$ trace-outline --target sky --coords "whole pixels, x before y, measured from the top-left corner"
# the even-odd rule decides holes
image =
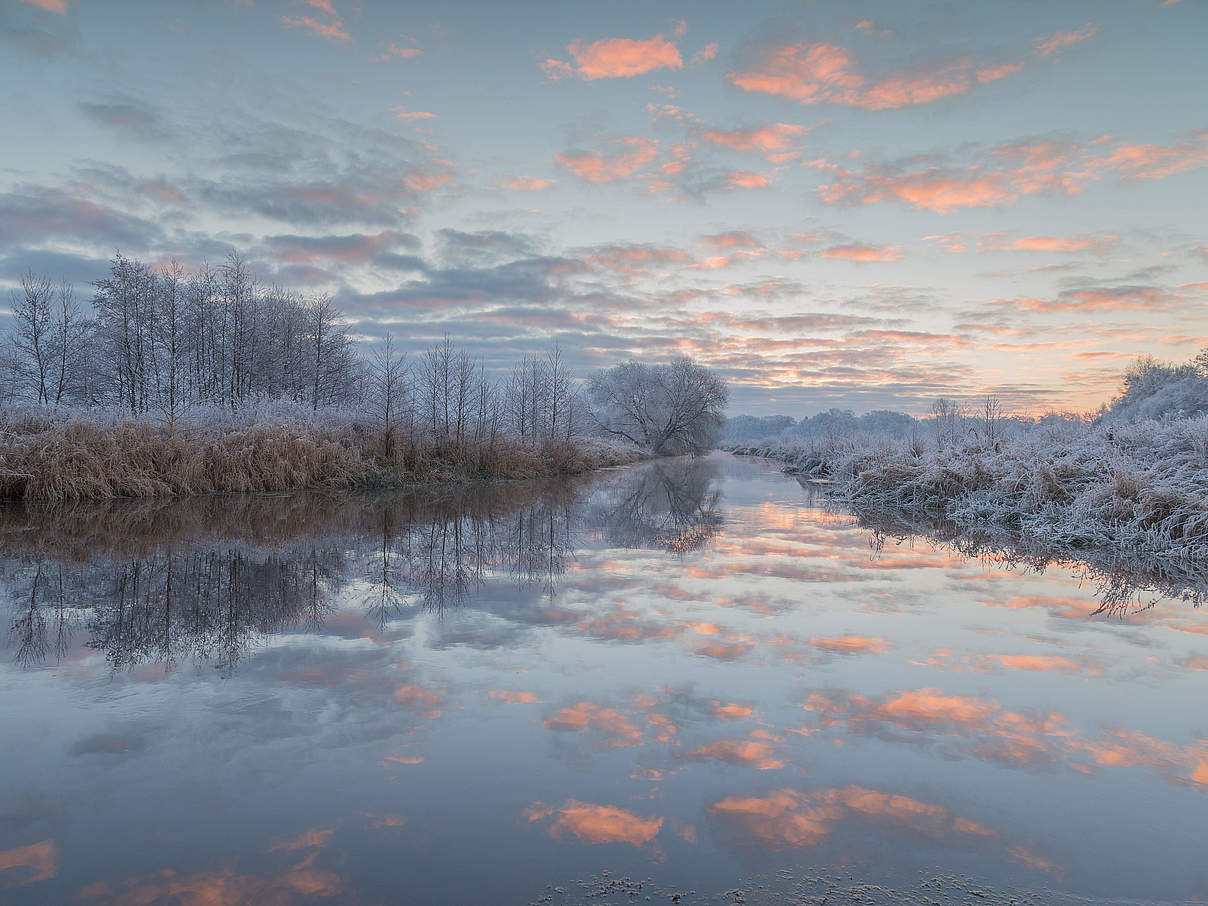
[[[557,344],[579,375],[629,358],[657,362],[688,354],[731,381],[731,413],[803,415],[830,407],[924,411],[935,396],[1000,396],[1014,413],[1095,408],[1117,390],[1120,371],[1139,355],[1182,361],[1208,342],[1208,53],[1208,3],[1203,0],[1073,0],[1011,3],[802,0],[790,3],[679,2],[406,4],[344,0],[0,0],[0,117],[6,126],[0,161],[0,291],[5,299],[28,267],[81,285],[102,277],[115,250],[151,263],[215,264],[238,248],[264,283],[333,296],[367,349],[389,332],[405,349],[420,350],[447,335],[496,369]]]

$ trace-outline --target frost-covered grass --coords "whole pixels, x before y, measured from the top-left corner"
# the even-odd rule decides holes
[[[837,438],[804,446],[779,443],[733,447],[732,452],[770,457],[786,463],[786,471],[831,482],[829,489],[861,515],[894,514],[907,523],[951,524],[966,530],[996,533],[1029,547],[1074,552],[1096,550],[1142,558],[1170,558],[1187,563],[1208,564],[1208,416],[1124,423],[1111,421],[1058,431],[1037,430],[992,441],[976,437],[946,444],[918,440],[895,442],[866,438]]]
[[[635,461],[643,456],[637,449],[586,437],[526,444],[503,435],[461,438],[385,429],[348,411],[315,411],[279,403],[267,403],[232,413],[219,409],[194,410],[169,422],[161,418],[134,419],[114,413],[27,410],[0,412],[0,498],[64,500],[194,495],[225,492],[274,491],[482,479],[522,479],[574,473]]]

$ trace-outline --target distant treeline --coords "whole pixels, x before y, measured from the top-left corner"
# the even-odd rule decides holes
[[[1097,421],[1135,422],[1146,419],[1183,418],[1208,413],[1208,347],[1185,363],[1166,363],[1141,357],[1122,374],[1120,393],[1094,413],[1054,412],[1039,416],[1006,414],[1002,402],[992,397],[969,402],[943,397],[933,402],[928,413],[921,418],[893,410],[877,410],[858,416],[852,410],[835,408],[798,419],[788,415],[753,416],[741,415],[729,418],[723,430],[722,443],[731,444],[770,440],[822,440],[866,435],[892,440],[903,440],[947,432],[975,435],[984,431],[987,418],[997,422],[1001,430],[1013,431],[1047,428],[1081,427]]]

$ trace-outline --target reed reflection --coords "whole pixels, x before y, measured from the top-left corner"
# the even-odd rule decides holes
[[[593,537],[616,546],[654,548],[680,554],[707,544],[722,524],[716,465],[704,459],[685,459],[653,463],[621,473],[548,483],[464,487],[438,495],[419,491],[361,496],[290,495],[9,507],[0,512],[0,573],[12,610],[7,641],[18,664],[32,666],[99,650],[115,671],[153,662],[171,668],[183,662],[212,662],[223,672],[232,672],[245,652],[284,630],[320,630],[328,614],[354,600],[378,629],[407,613],[458,606],[490,580],[507,580],[551,599],[577,548]]]

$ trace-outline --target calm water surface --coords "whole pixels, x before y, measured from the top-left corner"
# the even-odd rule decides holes
[[[0,583],[4,622],[0,669],[0,901],[8,903],[483,903],[724,901],[801,891],[821,877],[916,892],[934,874],[974,879],[988,891],[1033,890],[1040,894],[1182,903],[1208,900],[1203,834],[1208,824],[1208,613],[1183,601],[1146,598],[1132,613],[1098,614],[1095,589],[1064,568],[1035,573],[966,559],[920,543],[870,547],[870,533],[764,463],[723,457],[649,464],[557,486],[496,488],[447,499],[277,496],[0,513]]]

